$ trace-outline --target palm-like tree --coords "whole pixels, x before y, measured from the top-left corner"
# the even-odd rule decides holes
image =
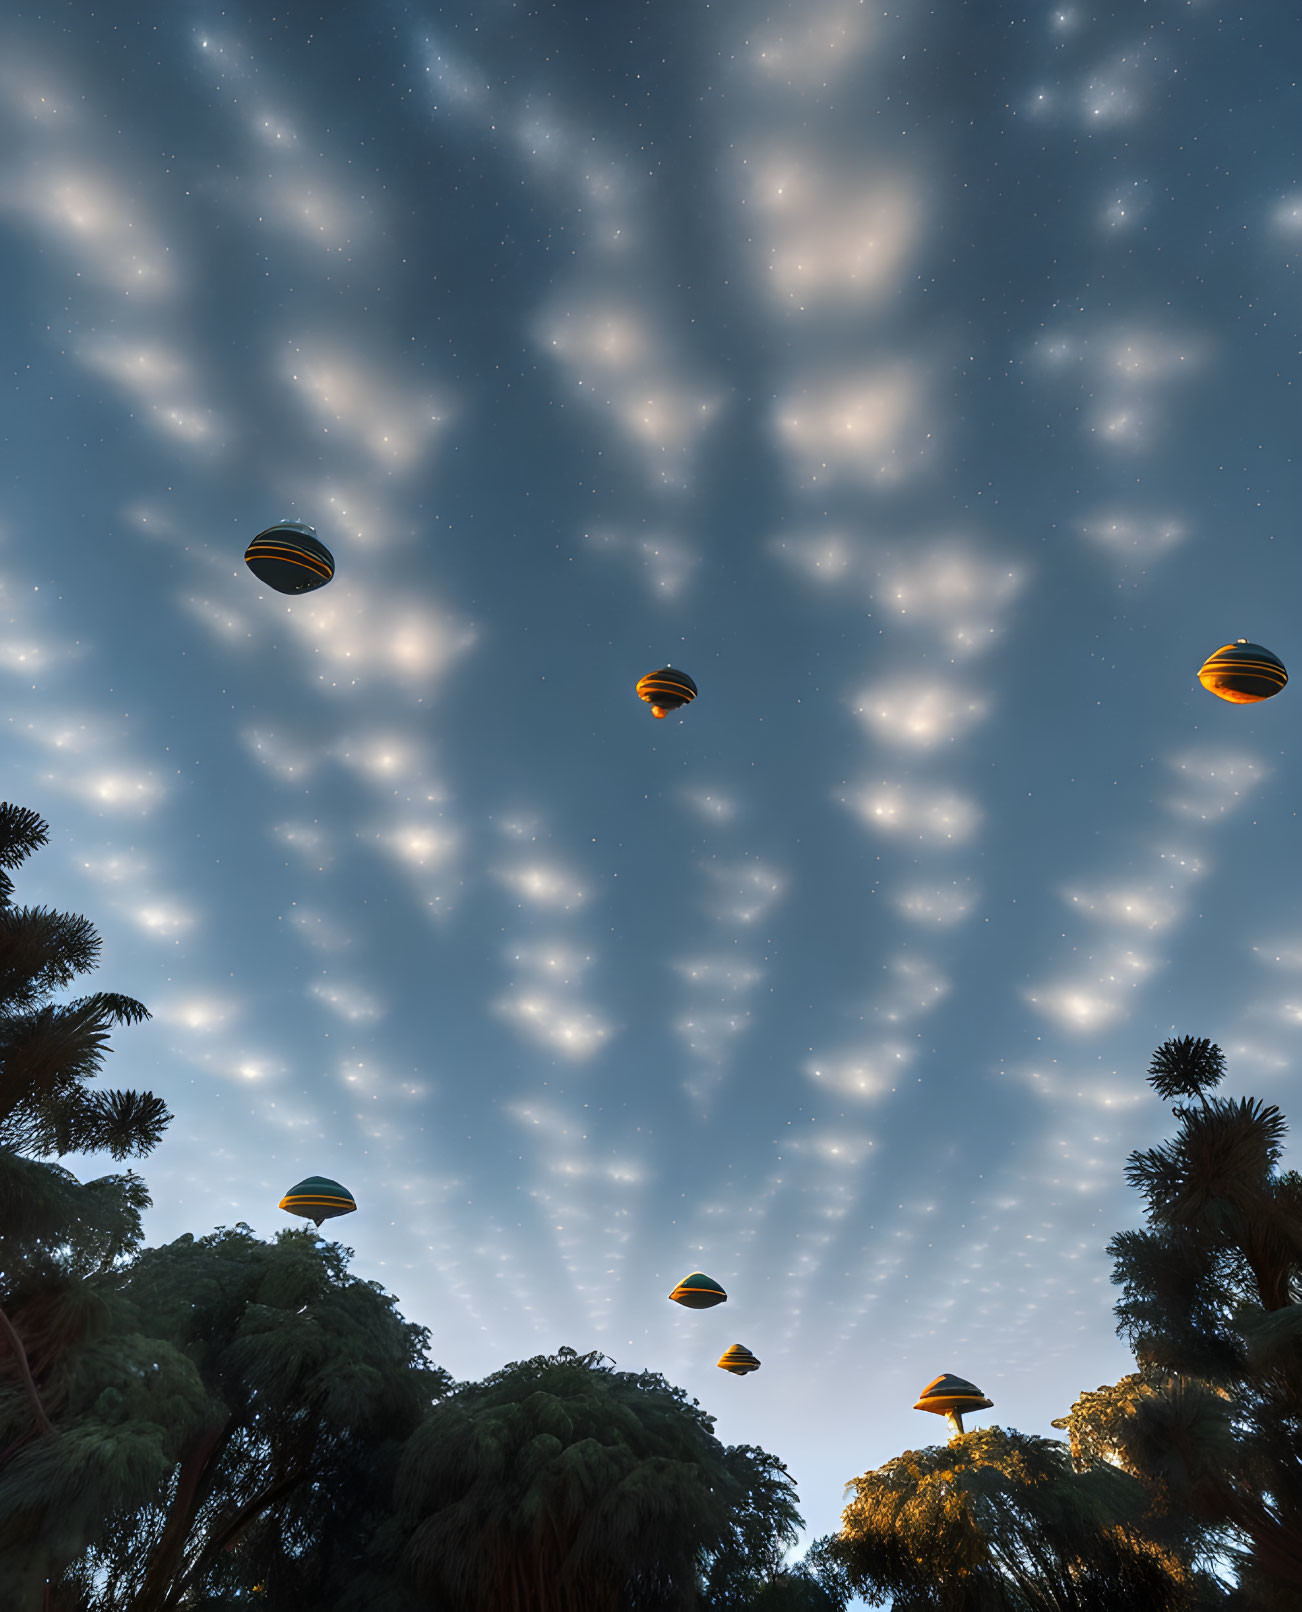
[[[110,1263],[129,1241],[142,1190],[131,1176],[111,1204],[116,1189],[108,1182],[90,1185],[88,1198],[65,1170],[33,1164],[32,1159],[103,1150],[120,1159],[148,1153],[171,1119],[162,1101],[148,1092],[87,1090],[104,1063],[111,1027],[148,1019],[147,1010],[132,998],[105,992],[56,1003],[52,996],[96,965],[101,940],[85,917],[14,905],[11,873],[48,840],[48,825],[31,809],[0,803],[0,1383],[16,1375],[23,1385],[36,1427],[48,1436],[52,1427],[40,1398],[29,1354],[48,1352],[30,1333],[36,1319],[29,1304],[26,1321],[17,1315],[18,1294],[39,1294],[47,1310],[54,1291],[74,1279],[88,1238]]]
[[[59,1561],[61,1550],[80,1548],[96,1482],[97,1458],[75,1450],[76,1438],[61,1422],[78,1397],[65,1368],[81,1347],[93,1344],[105,1326],[104,1306],[88,1291],[88,1280],[107,1271],[140,1242],[140,1213],[149,1201],[142,1182],[131,1174],[82,1183],[48,1158],[104,1150],[119,1160],[147,1154],[171,1118],[161,1100],[147,1092],[89,1090],[104,1064],[111,1028],[149,1017],[141,1003],[115,993],[97,993],[60,1002],[53,998],[98,962],[100,939],[86,918],[13,904],[13,874],[48,838],[48,827],[33,810],[0,803],[0,1592],[0,1604],[27,1593],[3,1563]],[[41,1550],[33,1555],[27,1535],[37,1496],[79,1471],[81,1506],[58,1508],[59,1526],[46,1528]]]
[[[130,997],[102,992],[63,1002],[52,1002],[53,995],[96,966],[102,942],[87,919],[42,908],[14,907],[11,873],[48,840],[48,825],[31,809],[0,803],[0,1148],[42,1156],[104,1151],[119,1159],[147,1154],[157,1143],[170,1118],[162,1101],[150,1093],[89,1091],[86,1084],[101,1071],[113,1025],[135,1024],[150,1017],[144,1006]]]
[[[1154,1056],[1148,1080],[1161,1098],[1176,1099],[1176,1135],[1160,1146],[1131,1154],[1126,1176],[1144,1197],[1147,1227],[1118,1234],[1109,1246],[1122,1299],[1117,1306],[1120,1333],[1134,1346],[1144,1391],[1113,1429],[1120,1460],[1148,1480],[1169,1511],[1182,1511],[1239,1544],[1242,1587],[1264,1609],[1302,1606],[1302,1177],[1279,1169],[1287,1124],[1277,1107],[1249,1098],[1229,1099],[1214,1094],[1225,1073],[1224,1055],[1210,1042],[1187,1037],[1166,1042]]]

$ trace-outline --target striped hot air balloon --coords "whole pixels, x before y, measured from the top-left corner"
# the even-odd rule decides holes
[[[1224,700],[1234,703],[1256,703],[1269,698],[1281,691],[1288,681],[1288,674],[1280,659],[1262,646],[1242,640],[1221,647],[1209,657],[1198,672],[1198,678],[1203,687]]]
[[[245,554],[245,562],[257,578],[280,593],[294,595],[314,591],[330,582],[334,574],[334,560],[329,550],[320,541],[311,527],[299,522],[280,522],[257,535],[249,545]]]
[[[706,1309],[726,1301],[727,1295],[722,1286],[704,1273],[694,1272],[684,1278],[669,1295],[670,1300],[692,1309]]]
[[[641,699],[651,705],[653,715],[657,718],[664,718],[668,713],[689,703],[696,697],[698,692],[696,684],[688,674],[670,667],[666,667],[643,676],[636,685],[636,692]]]
[[[734,1344],[728,1348],[716,1363],[717,1367],[736,1375],[744,1375],[759,1370],[761,1362],[742,1344]]]
[[[355,1212],[357,1205],[348,1190],[336,1181],[322,1177],[309,1177],[292,1187],[278,1205],[281,1209],[298,1216],[312,1220],[319,1228],[324,1220]]]
[[[959,1434],[963,1433],[962,1418],[963,1413],[992,1408],[994,1404],[972,1383],[955,1375],[947,1373],[937,1377],[923,1390],[915,1409],[945,1416],[954,1431]]]

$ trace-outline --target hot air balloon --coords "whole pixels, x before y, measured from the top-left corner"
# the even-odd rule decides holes
[[[245,554],[245,562],[257,578],[280,593],[293,595],[309,592],[326,585],[334,576],[334,560],[329,550],[320,541],[311,527],[299,522],[280,522],[260,533],[249,545]]]
[[[1264,647],[1241,639],[1223,646],[1207,659],[1199,671],[1198,678],[1203,687],[1222,699],[1234,703],[1255,703],[1270,698],[1282,690],[1288,680],[1288,674],[1280,659]]]
[[[683,1279],[669,1295],[670,1300],[692,1309],[706,1309],[726,1301],[727,1295],[720,1284],[702,1272],[694,1272]]]
[[[993,1402],[986,1398],[974,1384],[947,1372],[935,1378],[923,1391],[914,1409],[944,1415],[955,1434],[963,1434],[962,1413],[993,1408]]]
[[[355,1212],[357,1207],[352,1195],[338,1182],[322,1177],[309,1177],[292,1187],[278,1205],[281,1209],[298,1216],[312,1220],[319,1229],[324,1220]]]
[[[735,1344],[727,1349],[717,1362],[717,1367],[736,1375],[744,1375],[759,1370],[761,1362],[742,1344]]]
[[[666,667],[641,677],[636,686],[637,695],[652,706],[652,713],[657,718],[663,718],[672,710],[678,709],[693,700],[698,692],[696,684],[689,675],[670,667]]]

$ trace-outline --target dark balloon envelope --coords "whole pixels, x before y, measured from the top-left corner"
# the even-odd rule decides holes
[[[720,1285],[704,1273],[694,1272],[683,1279],[668,1296],[672,1301],[693,1309],[706,1309],[726,1301],[727,1295]]]
[[[716,1363],[719,1368],[736,1375],[743,1375],[759,1370],[761,1362],[744,1346],[737,1343],[728,1348]]]
[[[1204,664],[1197,675],[1204,688],[1221,698],[1232,703],[1255,703],[1269,698],[1281,691],[1288,681],[1288,674],[1281,660],[1262,646],[1242,639],[1219,648]]]
[[[355,1212],[357,1207],[351,1193],[336,1181],[321,1177],[310,1177],[293,1186],[278,1205],[281,1209],[298,1216],[312,1220],[319,1227],[324,1220]]]
[[[329,550],[320,541],[311,527],[298,522],[281,522],[263,531],[248,545],[244,560],[257,579],[281,593],[292,595],[314,591],[330,582],[334,574],[334,560]]]
[[[643,676],[636,685],[636,692],[641,699],[651,705],[653,715],[658,718],[664,718],[669,711],[680,708],[694,699],[698,692],[696,684],[688,674],[670,667],[666,667]]]

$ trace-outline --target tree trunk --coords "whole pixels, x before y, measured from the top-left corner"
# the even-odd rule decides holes
[[[165,1608],[173,1606],[192,1584],[201,1583],[203,1575],[226,1547],[269,1505],[287,1495],[307,1478],[310,1468],[305,1466],[267,1485],[235,1513],[227,1525],[213,1533],[191,1567],[178,1578],[164,1604]]]
[[[38,1426],[42,1434],[52,1437],[56,1436],[55,1431],[46,1414],[34,1379],[30,1369],[25,1348],[20,1337],[2,1308],[0,1308],[0,1329],[4,1334],[17,1361],[21,1377]]]
[[[170,1585],[181,1563],[186,1540],[212,1475],[211,1469],[229,1436],[230,1419],[228,1415],[193,1441],[182,1459],[176,1492],[166,1525],[140,1591],[131,1604],[130,1612],[164,1612]]]

